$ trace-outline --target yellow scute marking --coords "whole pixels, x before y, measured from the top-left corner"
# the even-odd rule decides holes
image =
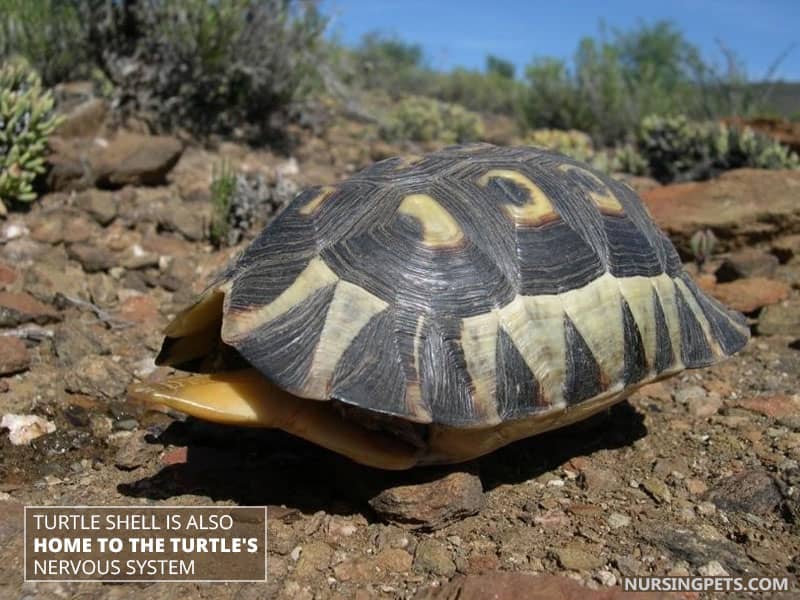
[[[446,210],[431,196],[424,194],[412,194],[404,198],[397,210],[398,213],[416,219],[422,227],[423,243],[430,247],[445,247],[457,245],[463,240],[464,234],[460,226],[450,213]]]
[[[482,422],[489,423],[499,422],[496,400],[496,347],[499,323],[499,310],[494,310],[489,312],[471,317],[462,320],[462,330],[461,343],[467,368],[473,387],[472,395],[476,411],[482,416]]]
[[[478,181],[479,185],[485,187],[492,178],[499,178],[508,180],[528,191],[529,195],[528,201],[520,206],[509,203],[503,207],[516,224],[538,225],[558,218],[558,214],[544,191],[524,175],[516,171],[508,169],[493,169],[484,174]]]
[[[329,186],[322,186],[320,189],[318,194],[310,200],[308,201],[299,209],[299,213],[305,216],[311,215],[317,212],[322,205],[334,192],[336,188]]]
[[[310,261],[307,267],[301,272],[293,283],[269,304],[254,309],[231,312],[224,318],[221,335],[224,341],[232,340],[275,319],[310,297],[313,293],[322,288],[336,283],[340,278],[327,266],[323,260],[318,257]]]
[[[589,191],[588,194],[592,201],[601,211],[616,214],[624,214],[624,209],[618,200],[604,182],[591,172],[583,168],[568,164],[561,164],[558,168],[563,172],[579,172],[596,182],[604,191],[602,193]]]
[[[337,364],[348,347],[371,318],[386,309],[388,304],[383,300],[356,285],[341,279],[337,285],[327,313],[320,339],[316,348],[307,380],[303,391],[305,396],[321,399],[327,399],[329,385],[334,374]]]

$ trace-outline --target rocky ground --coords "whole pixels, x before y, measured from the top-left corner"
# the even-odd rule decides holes
[[[711,229],[719,242],[703,266],[687,265],[707,290],[749,315],[756,337],[739,356],[721,365],[648,386],[622,404],[586,422],[515,444],[470,464],[395,474],[363,468],[311,445],[275,432],[237,430],[148,411],[126,400],[126,387],[135,380],[164,378],[169,372],[153,365],[163,326],[240,247],[216,250],[207,243],[209,215],[208,189],[213,166],[223,157],[262,183],[263,211],[274,210],[303,185],[329,182],[397,149],[357,137],[345,127],[308,140],[288,158],[225,143],[212,153],[173,139],[133,133],[113,136],[75,120],[56,142],[49,182],[54,189],[26,212],[11,212],[0,223],[0,526],[0,598],[263,598],[475,598],[488,588],[503,598],[516,598],[535,589],[541,598],[617,598],[622,577],[649,574],[790,576],[793,587],[800,564],[800,385],[800,173],[741,170],[711,182],[661,187],[651,181],[631,180],[643,193],[654,215],[688,257],[693,234]],[[269,505],[269,580],[263,584],[168,584],[22,583],[22,514],[23,504]]]

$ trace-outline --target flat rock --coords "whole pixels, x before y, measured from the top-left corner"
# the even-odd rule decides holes
[[[783,335],[800,338],[800,299],[795,299],[765,307],[763,311],[759,314],[757,329],[758,333],[762,335]]]
[[[800,171],[745,169],[739,169],[726,172],[716,179],[704,182],[681,183],[652,189],[642,193],[642,197],[657,223],[669,233],[679,248],[690,253],[690,239],[698,230],[711,229],[719,240],[718,249],[725,250],[741,248],[753,241],[776,237],[796,230],[800,224],[800,204],[796,201],[800,190]]]
[[[383,520],[418,529],[433,530],[441,528],[452,522],[477,513],[486,505],[480,478],[470,473],[456,472],[430,482],[413,485],[405,485],[387,489],[371,499],[369,503],[378,516]]]
[[[745,512],[757,515],[764,515],[774,511],[784,499],[776,482],[768,473],[758,470],[746,470],[718,481],[706,494],[706,499],[722,510],[736,512]]]
[[[68,322],[57,328],[53,337],[53,344],[56,355],[63,366],[69,366],[77,363],[86,356],[107,354],[108,351],[92,333],[90,329]]]
[[[80,263],[86,273],[105,271],[117,265],[117,258],[114,253],[102,247],[87,243],[71,244],[68,248],[68,254],[70,258]]]
[[[433,574],[438,576],[451,577],[456,573],[456,566],[447,548],[440,541],[430,538],[421,541],[418,545],[416,551],[413,565],[415,570],[420,572]]]
[[[0,339],[0,375],[8,375],[27,370],[29,368],[31,359],[25,343],[20,338],[9,336],[2,336]]]
[[[791,292],[791,288],[786,282],[760,277],[754,277],[718,284],[709,291],[713,296],[727,306],[744,313],[751,313],[765,306],[779,303],[788,298]]]
[[[83,357],[74,367],[67,371],[64,378],[66,391],[75,392],[94,397],[103,397],[111,399],[119,397],[123,395],[132,379],[131,375],[109,357],[92,355]]]
[[[559,563],[563,568],[578,571],[587,571],[601,567],[605,562],[597,552],[591,548],[573,545],[558,549],[554,552]]]
[[[525,573],[496,571],[473,575],[460,575],[439,587],[426,590],[418,593],[415,600],[515,600],[524,598],[526,600],[677,600],[683,597],[677,594],[662,592],[624,592],[621,587],[590,589],[570,578],[551,575],[534,575]]]
[[[718,282],[727,282],[742,278],[757,277],[764,277],[768,278],[773,276],[779,264],[779,258],[774,254],[754,248],[745,248],[728,255],[715,273]]]
[[[92,189],[84,192],[76,197],[76,202],[77,206],[89,213],[100,225],[106,226],[112,222],[116,217],[118,213],[118,201],[117,196],[114,192]]]
[[[773,418],[777,419],[800,414],[800,396],[791,396],[783,394],[778,394],[774,395],[765,395],[739,400],[734,406]]]
[[[130,435],[121,445],[115,455],[114,459],[114,463],[116,467],[122,470],[132,470],[138,468],[157,456],[161,450],[161,445],[147,443],[146,437],[149,435],[146,431],[137,431]]]
[[[19,273],[9,264],[3,261],[0,261],[0,286],[9,286],[13,284],[19,278]]]
[[[175,138],[164,136],[149,136],[123,132],[108,142],[107,148],[92,153],[90,159],[96,186],[102,188],[117,188],[126,185],[162,185],[166,183],[166,175],[178,161],[183,149],[182,143]]]
[[[0,326],[15,326],[23,323],[34,322],[41,325],[60,320],[60,315],[54,308],[39,301],[29,294],[3,291],[0,295]]]

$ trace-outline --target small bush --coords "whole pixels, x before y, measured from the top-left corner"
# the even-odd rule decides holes
[[[596,150],[589,135],[581,131],[573,130],[538,129],[529,132],[525,139],[525,143],[531,145],[553,150],[575,159],[586,163],[596,170],[607,172],[610,168],[609,155],[605,150]]]
[[[236,190],[236,176],[227,162],[224,161],[220,164],[215,166],[212,176],[212,181],[210,189],[212,208],[212,213],[210,227],[210,239],[213,244],[220,246],[228,243],[230,228],[230,218]]]
[[[646,162],[648,174],[663,182],[704,179],[724,170],[746,167],[770,169],[791,169],[800,167],[800,161],[797,155],[770,137],[747,128],[729,127],[723,124],[711,122],[692,122],[682,115],[668,117],[650,116],[643,120],[637,133],[636,150]]]
[[[33,186],[35,178],[44,171],[44,160],[48,138],[60,121],[53,114],[53,97],[49,91],[43,91],[38,74],[23,63],[9,62],[0,67],[0,206],[7,201],[31,202],[37,198]]]
[[[198,135],[240,133],[256,139],[284,125],[280,122],[316,83],[318,56],[316,47],[326,23],[311,0],[0,0],[0,57],[17,51],[42,70],[49,84],[76,77],[89,77],[99,73],[114,86],[114,100],[124,113],[137,115],[158,130],[185,129]]]
[[[406,140],[425,142],[439,142],[447,144],[462,143],[480,139],[483,134],[482,122],[478,115],[459,106],[423,97],[410,97],[401,101],[393,112],[382,131],[385,138],[395,141]]]
[[[22,55],[40,75],[46,85],[51,86],[62,81],[88,76],[91,64],[86,45],[87,31],[77,11],[78,0],[0,0],[0,58],[7,58],[14,55]]]

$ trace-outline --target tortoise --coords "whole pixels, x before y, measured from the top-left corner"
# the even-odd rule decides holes
[[[196,303],[177,315],[167,328],[157,363],[200,372],[161,383],[142,383],[131,389],[134,397],[166,405],[200,418],[223,423],[280,428],[369,466],[391,469],[470,460],[520,439],[583,419],[626,398],[635,388],[691,368],[706,367],[734,354],[747,343],[750,333],[745,319],[703,293],[684,270],[678,253],[631,188],[561,154],[531,147],[502,147],[482,144],[450,147],[423,156],[383,159],[335,186],[312,187],[300,193],[212,283]]]

